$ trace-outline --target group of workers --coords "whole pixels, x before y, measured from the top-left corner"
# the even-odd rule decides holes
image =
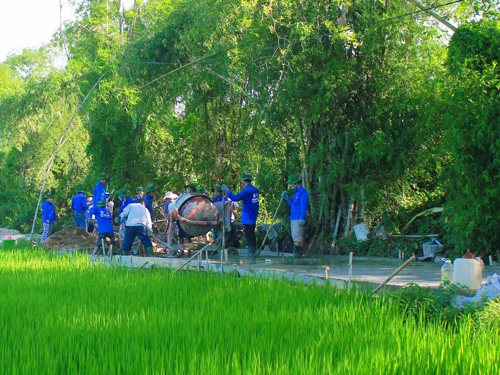
[[[147,185],[145,189],[138,187],[134,197],[129,196],[125,188],[118,190],[116,194],[120,201],[120,209],[114,221],[120,224],[120,231],[123,239],[122,246],[123,254],[128,255],[137,236],[150,256],[154,254],[151,240],[153,216],[153,202],[155,197],[156,189],[153,185]],[[115,244],[112,212],[115,207],[105,186],[107,177],[105,173],[100,173],[92,195],[87,197],[81,187],[73,198],[71,207],[74,212],[75,226],[91,229],[88,224],[95,220],[99,235],[95,252],[101,248],[106,237],[110,239],[110,247]],[[252,183],[253,178],[250,172],[243,172],[239,179],[243,188],[239,193],[234,193],[224,184],[217,186],[213,189],[213,202],[224,201],[231,202],[232,208],[232,219],[234,220],[234,209],[239,207],[236,202],[242,201],[241,221],[246,239],[248,252],[252,256],[257,253],[257,247],[255,230],[259,208],[259,191]],[[282,196],[290,206],[291,233],[294,244],[293,250],[294,256],[303,256],[303,229],[306,221],[309,198],[308,192],[302,185],[301,177],[295,174],[290,176],[287,182],[294,191],[293,198],[289,198],[286,191],[283,191]],[[46,201],[42,204],[43,224],[42,242],[48,238],[53,224],[57,221],[52,194],[46,194]],[[165,216],[169,219],[170,205],[179,196],[169,191],[163,198],[165,200],[164,209]],[[206,194],[205,188],[197,188],[195,183],[188,183],[185,187],[186,191],[181,195],[190,194]],[[178,226],[179,243],[189,241],[189,235]],[[167,220],[168,225],[173,226],[172,220]]]

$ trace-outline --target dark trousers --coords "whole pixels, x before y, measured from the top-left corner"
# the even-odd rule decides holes
[[[256,247],[256,236],[255,232],[256,224],[243,224],[245,237],[247,241],[247,246],[254,247]]]
[[[110,245],[114,245],[115,243],[115,237],[114,232],[107,232],[105,233],[99,233],[98,241],[96,245],[97,247],[101,247],[103,245],[103,241],[105,244],[105,239],[108,238],[110,239]]]
[[[75,226],[78,227],[86,228],[86,212],[78,213],[75,212],[74,217],[75,222]]]
[[[145,228],[142,224],[138,226],[125,226],[125,235],[123,244],[122,249],[124,251],[130,251],[132,247],[135,238],[137,235],[145,248],[152,247],[152,243],[148,236]]]

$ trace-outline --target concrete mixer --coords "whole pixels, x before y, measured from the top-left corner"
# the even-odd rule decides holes
[[[194,237],[203,235],[214,228],[215,239],[214,243],[208,247],[208,251],[212,253],[216,252],[222,249],[223,244],[222,239],[222,233],[225,233],[225,246],[237,253],[237,248],[240,243],[240,239],[243,234],[243,228],[241,224],[231,222],[231,208],[227,201],[224,206],[226,212],[222,215],[223,206],[222,202],[212,202],[208,197],[198,194],[186,194],[177,199],[169,205],[169,215],[178,222],[182,229],[189,235]],[[225,223],[225,227],[223,232],[222,227],[223,216]]]
[[[174,220],[176,220],[185,232],[192,236],[199,236],[204,234],[220,224],[219,215],[217,208],[213,202],[207,197],[203,195],[190,194],[186,194],[177,199],[169,205],[169,212]]]

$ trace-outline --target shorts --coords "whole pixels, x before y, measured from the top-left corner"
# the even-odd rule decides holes
[[[299,225],[299,220],[291,220],[291,232],[292,238],[294,242],[299,242],[303,241],[303,230],[304,226]]]
[[[115,236],[114,232],[107,232],[105,233],[99,233],[99,236],[98,241],[96,245],[97,247],[101,247],[102,246],[102,242],[105,241],[106,237],[110,239],[110,245],[114,245],[115,243]]]

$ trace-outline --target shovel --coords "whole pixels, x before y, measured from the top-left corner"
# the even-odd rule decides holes
[[[278,206],[275,212],[270,225],[267,231],[263,241],[260,247],[257,251],[255,255],[255,257],[258,257],[264,246],[266,240],[273,225],[280,207],[282,202],[283,202],[284,196],[282,196]]]

